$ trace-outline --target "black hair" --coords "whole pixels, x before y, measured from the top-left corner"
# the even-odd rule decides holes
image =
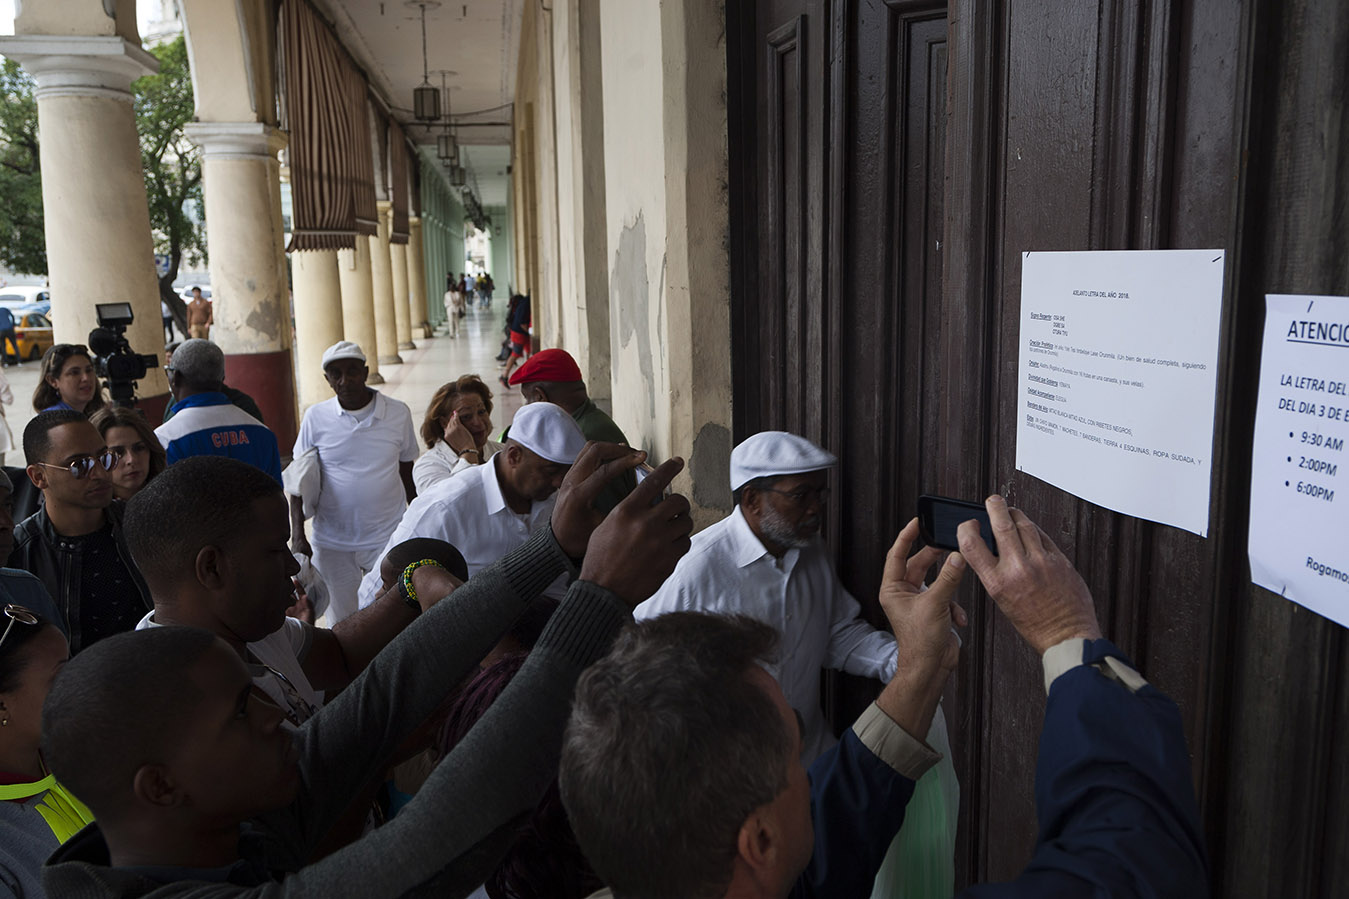
[[[23,449],[27,463],[46,462],[51,449],[50,431],[60,426],[77,422],[88,422],[88,418],[82,413],[71,410],[54,410],[39,413],[25,426],[23,437]]]
[[[206,545],[221,545],[255,527],[253,504],[258,499],[282,495],[282,487],[271,476],[246,462],[221,456],[205,455],[189,457],[173,464],[147,483],[127,504],[124,521],[127,544],[140,571],[154,591],[179,581],[191,568],[198,552]]]
[[[19,687],[24,673],[32,660],[25,650],[46,628],[53,626],[51,622],[34,614],[37,623],[30,624],[20,620],[14,620],[0,648],[0,693],[7,693]],[[11,618],[0,613],[0,634],[11,624]]]
[[[129,807],[135,773],[144,764],[161,760],[180,739],[188,712],[202,700],[201,692],[187,673],[218,640],[211,632],[195,628],[161,627],[113,635],[82,651],[64,666],[47,697],[42,711],[42,751],[44,760],[57,779],[88,806],[98,819],[115,819]]]

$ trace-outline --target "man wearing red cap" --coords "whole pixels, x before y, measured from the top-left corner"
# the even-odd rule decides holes
[[[558,405],[574,418],[586,440],[628,445],[627,438],[613,420],[590,400],[578,365],[569,353],[561,349],[546,349],[534,354],[510,375],[509,385],[520,386],[524,402],[549,402]],[[628,473],[610,483],[596,501],[596,507],[606,513],[620,502],[636,485],[635,477]]]

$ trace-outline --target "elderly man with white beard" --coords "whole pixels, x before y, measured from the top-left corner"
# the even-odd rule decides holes
[[[693,536],[691,549],[657,593],[635,610],[635,618],[644,619],[675,611],[700,611],[747,615],[775,628],[781,637],[777,661],[765,666],[803,722],[803,764],[808,765],[837,741],[824,719],[818,692],[822,667],[889,682],[904,659],[897,659],[894,636],[861,620],[859,604],[840,581],[819,534],[828,494],[828,472],[837,465],[837,457],[802,437],[782,431],[765,431],[749,437],[731,451],[730,472],[735,508],[728,517]],[[953,885],[953,848],[957,786],[943,714],[939,705],[927,743],[944,757],[925,777],[937,781],[926,788],[950,797],[949,827],[909,820],[897,840],[910,867],[923,866],[930,880]]]

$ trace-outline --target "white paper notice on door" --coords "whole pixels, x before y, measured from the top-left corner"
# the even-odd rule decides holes
[[[1269,295],[1266,299],[1266,318],[1252,459],[1249,551],[1253,582],[1349,627],[1349,472],[1345,450],[1349,431],[1349,297]]]
[[[1207,536],[1219,328],[1222,302],[1224,252],[1220,250],[1025,252],[1023,257],[1016,468],[1105,508]]]

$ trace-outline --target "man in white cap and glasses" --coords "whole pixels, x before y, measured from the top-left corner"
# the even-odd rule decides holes
[[[341,341],[328,348],[322,356],[323,372],[336,396],[310,407],[305,413],[293,451],[295,459],[315,449],[321,471],[319,498],[313,510],[312,547],[304,532],[304,506],[302,498],[291,495],[292,544],[296,552],[309,555],[328,588],[330,599],[326,620],[330,627],[357,610],[357,589],[366,573],[377,572],[382,550],[416,492],[412,478],[412,466],[419,452],[410,407],[365,385],[369,373],[364,352],[353,342]]]
[[[762,667],[777,681],[789,705],[801,716],[803,764],[808,765],[837,741],[824,719],[818,692],[822,667],[889,682],[898,668],[895,637],[859,618],[860,606],[839,580],[819,535],[828,492],[828,472],[837,465],[837,457],[800,436],[780,431],[765,431],[748,438],[731,451],[730,472],[735,508],[728,517],[692,537],[692,547],[657,593],[633,611],[642,620],[675,611],[702,611],[746,615],[774,627],[781,636],[778,659]],[[924,883],[946,883],[945,896],[953,892],[953,858],[958,786],[951,759],[944,716],[938,705],[927,743],[943,757],[924,778],[921,801],[915,800],[881,876],[892,879],[891,869],[903,863]]]
[[[432,538],[447,541],[464,555],[470,577],[524,543],[539,529],[548,527],[558,488],[586,441],[573,417],[556,404],[537,402],[521,407],[515,414],[504,449],[471,472],[434,484],[412,502],[387,542],[389,549],[411,538]],[[382,590],[378,570],[367,575],[361,585],[359,600],[362,608],[373,602]],[[565,585],[560,580],[544,594],[560,600],[565,593]]]
[[[824,720],[819,697],[820,668],[831,668],[888,682],[896,671],[895,641],[890,633],[877,630],[859,617],[861,607],[840,582],[819,534],[828,494],[828,472],[837,465],[837,457],[802,437],[782,431],[767,431],[751,436],[733,449],[730,464],[731,484],[736,506],[729,516],[692,537],[692,548],[660,590],[634,612],[639,620],[678,610],[745,614],[772,626],[782,635],[781,659],[769,669],[804,722],[804,759],[807,764],[836,742]]]

